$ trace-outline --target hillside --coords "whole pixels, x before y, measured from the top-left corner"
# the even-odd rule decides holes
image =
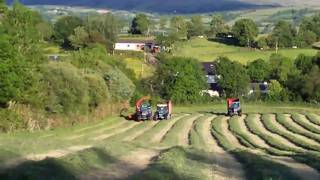
[[[120,0],[122,1],[114,0],[103,1],[101,0],[67,0],[69,1],[61,0],[21,0],[22,3],[29,5],[63,5],[82,6],[100,8],[107,8],[120,10],[156,12],[161,13],[201,13],[217,11],[237,10],[246,9],[254,9],[268,7],[272,7],[267,4],[261,4],[257,5],[256,3],[241,2],[237,0],[181,0],[177,0],[173,1],[169,0],[154,0],[144,1],[142,4],[140,0]],[[9,3],[14,0],[8,0]]]
[[[261,4],[272,4],[284,6],[297,6],[320,6],[320,1],[318,0],[285,0],[252,0],[240,0],[240,1],[248,3]]]

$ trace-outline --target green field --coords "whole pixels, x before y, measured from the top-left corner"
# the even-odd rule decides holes
[[[40,179],[46,176],[58,179],[96,179],[100,178],[113,179],[224,179],[320,179],[320,135],[318,130],[320,122],[320,107],[300,105],[248,104],[243,103],[245,114],[241,117],[228,118],[222,114],[225,110],[224,104],[181,107],[175,107],[175,113],[172,120],[164,121],[151,121],[143,122],[127,121],[119,117],[108,118],[101,121],[48,131],[32,132],[23,132],[0,135],[0,179]]]
[[[231,60],[240,62],[245,64],[246,63],[260,58],[263,59],[268,60],[271,55],[276,52],[272,50],[264,51],[253,49],[244,48],[235,46],[231,46],[215,42],[212,42],[205,39],[196,38],[186,42],[179,44],[177,49],[174,53],[175,56],[192,57],[197,59],[200,61],[212,61],[216,59],[220,56],[224,56],[230,58]],[[280,49],[278,53],[288,58],[295,59],[299,54],[303,54],[312,56],[316,54],[318,50],[310,49]]]

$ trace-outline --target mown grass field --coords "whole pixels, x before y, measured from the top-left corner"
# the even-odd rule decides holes
[[[245,114],[241,117],[237,116],[230,118],[223,115],[225,107],[222,103],[215,105],[209,105],[182,107],[176,107],[172,120],[139,122],[129,121],[119,117],[108,118],[101,121],[48,131],[34,132],[23,132],[0,135],[0,179],[40,179],[46,176],[50,179],[160,179],[286,179],[320,179],[320,112],[319,107],[314,106],[291,105],[243,104]]]
[[[230,58],[231,60],[240,62],[244,64],[257,59],[261,59],[268,60],[272,54],[277,52],[274,50],[268,50],[264,51],[233,46],[223,44],[216,42],[212,42],[205,39],[196,38],[189,41],[179,44],[177,49],[174,53],[175,56],[192,57],[197,59],[200,61],[215,61],[218,57],[223,56]],[[291,59],[295,59],[299,54],[303,54],[313,56],[318,52],[315,50],[310,48],[308,49],[280,49],[278,53],[282,55]]]

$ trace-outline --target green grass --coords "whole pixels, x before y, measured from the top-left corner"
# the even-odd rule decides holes
[[[292,114],[292,118],[295,122],[309,131],[313,133],[320,134],[320,130],[319,127],[318,127],[310,122],[308,122],[308,119],[302,115],[298,114]]]
[[[277,139],[270,135],[264,132],[260,131],[260,130],[257,126],[255,120],[256,122],[256,119],[246,118],[245,121],[249,130],[253,133],[257,135],[262,139],[270,146],[283,151],[294,152],[302,152],[298,149],[294,148],[292,148],[281,142],[277,140]],[[270,118],[265,116],[262,118]]]
[[[146,144],[150,143],[150,138],[151,138],[158,133],[163,130],[163,128],[167,127],[170,122],[171,121],[162,121],[157,124],[151,129],[147,131],[142,135],[138,137],[134,140],[135,143],[142,144]],[[174,115],[173,119],[177,119],[178,121],[184,117],[185,116],[180,114],[175,116]]]
[[[287,113],[291,114],[292,112],[309,114],[310,113],[319,113],[320,111],[320,110],[319,106],[317,106],[309,104],[301,104],[279,103],[269,103],[259,102],[253,103],[255,102],[249,102],[241,101],[241,105],[244,113]],[[225,99],[221,101],[217,102],[208,104],[204,104],[182,105],[178,105],[174,107],[174,111],[177,113],[186,113],[195,112],[208,113],[206,112],[215,113],[225,113],[227,112]]]
[[[252,180],[259,179],[284,179],[288,180],[295,179],[299,179],[295,174],[294,176],[288,167],[278,163],[272,161],[265,157],[243,150],[235,150],[235,148],[228,140],[223,134],[222,130],[221,125],[223,118],[218,117],[213,124],[213,128],[212,133],[222,147],[230,152],[242,165],[245,171],[246,179]]]
[[[237,61],[241,63],[246,64],[246,63],[257,59],[261,59],[268,60],[271,55],[276,52],[272,50],[263,51],[245,48],[234,46],[227,45],[215,42],[212,42],[205,39],[196,38],[186,42],[180,43],[177,50],[174,53],[175,56],[192,57],[197,59],[200,61],[212,61],[216,60],[220,56],[224,56],[229,58],[234,61]],[[299,54],[303,54],[312,56],[316,54],[318,50],[316,50],[309,48],[311,49],[280,49],[278,53],[282,55],[291,59],[295,59]]]
[[[305,139],[300,138],[293,133],[289,131],[283,131],[276,126],[273,122],[271,117],[268,114],[268,117],[264,116],[262,119],[262,121],[267,130],[268,130],[273,133],[277,134],[287,139],[294,144],[303,148],[310,150],[318,151],[320,149],[320,145],[316,144],[312,144],[305,141],[303,140]]]
[[[124,61],[127,67],[127,68],[132,69],[135,73],[137,78],[147,78],[152,76],[156,68],[143,62],[143,59],[133,58],[125,58]]]
[[[298,128],[291,123],[288,123],[287,117],[285,115],[281,114],[279,114],[277,119],[276,119],[278,123],[279,123],[284,127],[290,131],[294,133],[302,135],[306,137],[314,140],[318,142],[320,142],[320,135],[316,135],[316,134],[310,132],[310,131],[299,129],[301,128]]]
[[[194,125],[190,132],[190,141],[193,148],[201,150],[206,150],[207,148],[206,141],[205,143],[204,139],[201,134],[201,131],[206,131],[203,126],[203,122],[207,120],[209,116],[202,116],[204,117],[199,117],[201,118],[197,120]]]
[[[265,151],[270,154],[273,155],[289,155],[292,154],[285,151],[281,151],[277,149],[271,147],[269,148],[264,147],[257,143],[252,139],[252,135],[249,133],[240,128],[239,123],[240,120],[236,118],[232,118],[229,122],[230,122],[229,126],[231,131],[238,139],[241,143],[242,144],[247,146],[248,147],[256,149],[258,148],[259,149]],[[246,118],[246,119],[250,119],[250,121],[255,121],[256,119],[255,120],[256,115],[252,114],[249,114]],[[249,128],[248,131],[250,132]]]
[[[165,179],[184,180],[189,179],[187,180],[208,179],[210,178],[204,175],[203,170],[213,163],[208,160],[210,156],[205,152],[193,149],[189,149],[181,147],[174,147],[162,153],[156,161],[149,168],[137,175],[128,179],[139,180],[144,179],[161,180]]]
[[[316,125],[320,126],[320,116],[319,116],[315,114],[307,114],[306,116],[310,122],[311,122]]]
[[[175,146],[179,144],[179,136],[181,133],[181,132],[185,127],[186,121],[191,121],[189,120],[199,115],[197,114],[193,114],[189,116],[180,120],[173,125],[173,126],[166,135],[165,135],[163,140],[162,143],[167,146]],[[199,120],[199,119],[200,118],[196,119]]]

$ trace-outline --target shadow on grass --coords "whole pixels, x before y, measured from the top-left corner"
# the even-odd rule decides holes
[[[320,156],[319,154],[311,153],[303,153],[305,154],[300,154],[292,156],[293,159],[299,162],[306,164],[316,170],[320,173]]]
[[[78,153],[66,156],[58,159],[52,158],[48,158],[41,161],[25,161],[19,164],[8,167],[5,169],[0,169],[0,179],[33,179],[37,180],[44,179],[52,179],[67,180],[78,179],[79,176],[86,174],[90,171],[96,169],[100,167],[101,168],[117,161],[114,157],[110,156],[107,152],[102,149],[98,148],[90,148],[92,149],[85,150]]]
[[[246,179],[250,180],[263,179],[272,179],[291,180],[296,180],[300,179],[297,175],[292,173],[291,169],[285,165],[275,162],[266,158],[266,157],[245,151],[234,151],[232,152],[231,152],[234,156],[243,166],[245,172],[246,178]]]

